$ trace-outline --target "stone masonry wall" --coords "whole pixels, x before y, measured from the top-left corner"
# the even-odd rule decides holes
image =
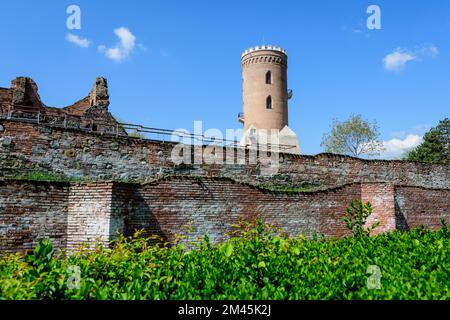
[[[380,229],[376,232],[382,232],[413,227],[423,224],[432,229],[439,228],[441,217],[450,220],[450,189],[429,189],[418,187],[395,187],[391,184],[373,183],[354,183],[321,191],[297,193],[274,192],[227,178],[174,176],[161,179],[152,183],[138,184],[105,182],[77,184],[15,180],[0,180],[0,252],[32,249],[39,239],[48,238],[53,240],[55,247],[73,249],[86,242],[91,245],[99,241],[105,245],[122,233],[128,236],[137,230],[144,229],[147,236],[156,235],[167,241],[175,241],[176,235],[187,236],[188,240],[195,240],[208,234],[213,242],[223,240],[237,222],[257,217],[278,227],[288,234],[293,236],[303,234],[309,237],[316,233],[332,237],[340,237],[348,234],[342,219],[345,209],[352,200],[359,199],[372,202],[374,211],[371,222],[380,221]]]
[[[171,160],[171,154],[174,143],[109,136],[61,128],[40,126],[29,123],[0,120],[0,151],[0,176],[13,176],[20,172],[39,170],[60,173],[72,177],[89,177],[101,180],[132,180],[152,180],[161,176],[174,174],[227,177],[254,184],[290,185],[308,183],[328,187],[332,187],[355,182],[388,182],[399,185],[419,186],[429,188],[450,188],[450,166],[401,161],[365,160],[350,157],[328,154],[320,154],[315,156],[280,154],[280,166],[277,174],[266,176],[261,175],[260,164],[215,164],[175,165]],[[230,151],[236,153],[235,148]]]

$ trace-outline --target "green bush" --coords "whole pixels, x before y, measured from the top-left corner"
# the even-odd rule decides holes
[[[372,237],[347,237],[337,240],[318,237],[308,240],[304,236],[290,237],[283,235],[259,221],[256,227],[242,230],[239,236],[219,244],[211,244],[207,237],[189,250],[181,243],[171,247],[167,245],[149,246],[147,240],[140,237],[121,238],[110,248],[99,245],[93,250],[82,249],[69,255],[54,251],[49,242],[40,242],[32,254],[13,254],[0,257],[0,299],[450,299],[450,244],[448,227],[444,225],[441,230],[431,232],[422,227],[403,233],[396,231]],[[370,274],[365,274],[374,267],[380,268],[380,289],[369,289],[367,285]]]
[[[379,224],[379,222],[373,224],[369,226],[366,225],[368,217],[372,214],[373,210],[370,202],[364,203],[360,200],[356,200],[351,202],[350,206],[346,210],[346,212],[343,218],[344,221],[348,230],[350,230],[355,237],[365,236],[369,236],[372,230],[374,230]]]

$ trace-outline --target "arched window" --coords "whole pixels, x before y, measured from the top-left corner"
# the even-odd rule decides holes
[[[272,109],[272,99],[270,95],[266,98],[266,108],[268,109]]]
[[[267,71],[265,76],[266,84],[271,84],[271,71]]]

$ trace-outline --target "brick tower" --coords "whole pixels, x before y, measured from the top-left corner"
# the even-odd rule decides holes
[[[244,136],[241,143],[248,146],[252,144],[250,136],[256,136],[260,144],[263,144],[261,137],[267,135],[270,129],[272,133],[277,132],[279,143],[283,152],[300,153],[299,144],[296,135],[288,126],[288,101],[292,96],[292,91],[288,90],[287,83],[287,54],[285,50],[279,47],[269,46],[259,46],[244,51],[241,57],[243,84],[243,113],[239,114],[238,119],[244,126]]]

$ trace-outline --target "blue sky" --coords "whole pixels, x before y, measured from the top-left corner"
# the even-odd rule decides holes
[[[417,143],[424,132],[450,114],[450,1],[356,1],[148,1],[34,1],[4,2],[0,11],[0,87],[9,87],[11,80],[20,75],[32,77],[38,84],[43,101],[49,106],[65,106],[87,95],[96,76],[108,77],[111,100],[110,110],[120,119],[159,128],[184,128],[192,130],[194,120],[202,120],[204,128],[241,128],[235,117],[242,107],[240,54],[244,50],[255,45],[272,44],[286,48],[289,56],[288,86],[295,91],[289,107],[289,126],[298,134],[304,154],[321,153],[320,142],[334,117],[343,120],[356,112],[371,120],[377,120],[388,150],[384,157],[390,157]],[[375,4],[381,8],[381,30],[370,30],[366,28],[367,6]],[[81,8],[81,30],[67,30],[67,7],[73,3]],[[68,32],[77,37],[78,45],[67,40]],[[113,32],[118,29],[124,45],[118,47],[119,37]]]

